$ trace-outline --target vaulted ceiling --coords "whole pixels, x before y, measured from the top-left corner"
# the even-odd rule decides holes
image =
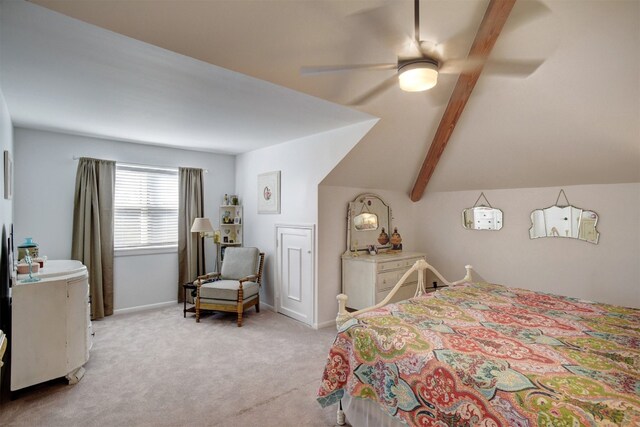
[[[603,1],[541,0],[548,10],[523,25],[515,25],[523,15],[531,14],[540,8],[529,0],[519,0],[493,50],[492,59],[546,59],[542,66],[526,79],[482,75],[462,115],[426,191],[438,191],[549,186],[598,183],[640,182],[640,2],[635,0]],[[359,71],[317,76],[301,76],[299,70],[302,65],[395,62],[396,52],[380,35],[395,31],[401,35],[410,35],[413,28],[411,0],[348,1],[334,0],[278,1],[141,1],[31,0],[45,7],[133,38],[219,66],[344,105],[391,75],[394,71]],[[325,184],[387,189],[409,192],[443,113],[444,103],[457,79],[442,75],[435,90],[410,94],[394,87],[356,109],[382,118],[370,132],[325,179]],[[448,57],[466,55],[487,5],[487,1],[422,0],[421,38],[438,42],[454,39],[447,47]],[[362,19],[363,11],[382,5],[387,7],[384,17],[376,26]]]

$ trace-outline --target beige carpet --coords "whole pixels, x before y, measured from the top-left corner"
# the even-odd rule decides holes
[[[332,426],[335,422],[335,408],[322,409],[314,399],[335,329],[331,327],[315,331],[289,318],[264,309],[258,314],[253,308],[248,311],[242,328],[237,328],[234,316],[224,314],[206,315],[198,325],[191,313],[182,318],[182,305],[111,317],[94,323],[95,338],[90,360],[87,364],[85,377],[76,385],[70,386],[60,381],[30,388],[18,394],[16,399],[0,407],[0,426],[179,426],[188,424],[198,426]]]

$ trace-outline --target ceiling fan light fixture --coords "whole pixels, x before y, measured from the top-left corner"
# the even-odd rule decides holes
[[[402,65],[399,69],[399,85],[402,90],[410,92],[415,92],[424,91],[432,88],[437,84],[438,72],[438,65],[430,61],[417,61]]]

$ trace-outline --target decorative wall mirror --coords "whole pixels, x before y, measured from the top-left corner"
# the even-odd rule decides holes
[[[503,212],[499,209],[492,207],[483,192],[482,192],[476,201],[473,207],[463,210],[462,214],[463,228],[471,230],[483,230],[496,231],[501,229],[503,225]],[[483,197],[486,204],[477,204]]]
[[[532,225],[529,231],[531,239],[546,237],[555,237],[572,238],[597,244],[599,239],[599,233],[596,228],[598,216],[595,212],[581,209],[570,204],[564,191],[560,190],[555,205],[542,209],[534,210],[531,214],[531,219]],[[561,196],[565,197],[566,205],[558,205]]]
[[[364,193],[359,195],[348,205],[347,224],[347,251],[366,251],[368,246],[372,245],[381,248],[386,248],[391,246],[387,245],[380,245],[378,239],[382,231],[389,233],[391,226],[391,209],[378,195],[371,193]]]

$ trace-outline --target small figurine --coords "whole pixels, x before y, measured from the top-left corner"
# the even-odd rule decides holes
[[[397,227],[394,227],[394,231],[392,235],[390,240],[392,245],[393,245],[392,250],[402,250],[402,238],[400,234],[398,232]]]
[[[381,245],[386,245],[388,242],[389,244],[389,237],[387,233],[385,231],[384,227],[382,227],[382,230],[377,240],[380,244]]]
[[[228,194],[225,194],[223,200],[223,205],[225,205],[225,206],[229,205],[229,199]]]
[[[28,283],[37,282],[41,279],[37,277],[33,277],[32,272],[32,259],[28,248],[25,252],[26,254],[25,258],[25,262],[29,265],[29,277],[23,280],[22,279],[22,283]]]

